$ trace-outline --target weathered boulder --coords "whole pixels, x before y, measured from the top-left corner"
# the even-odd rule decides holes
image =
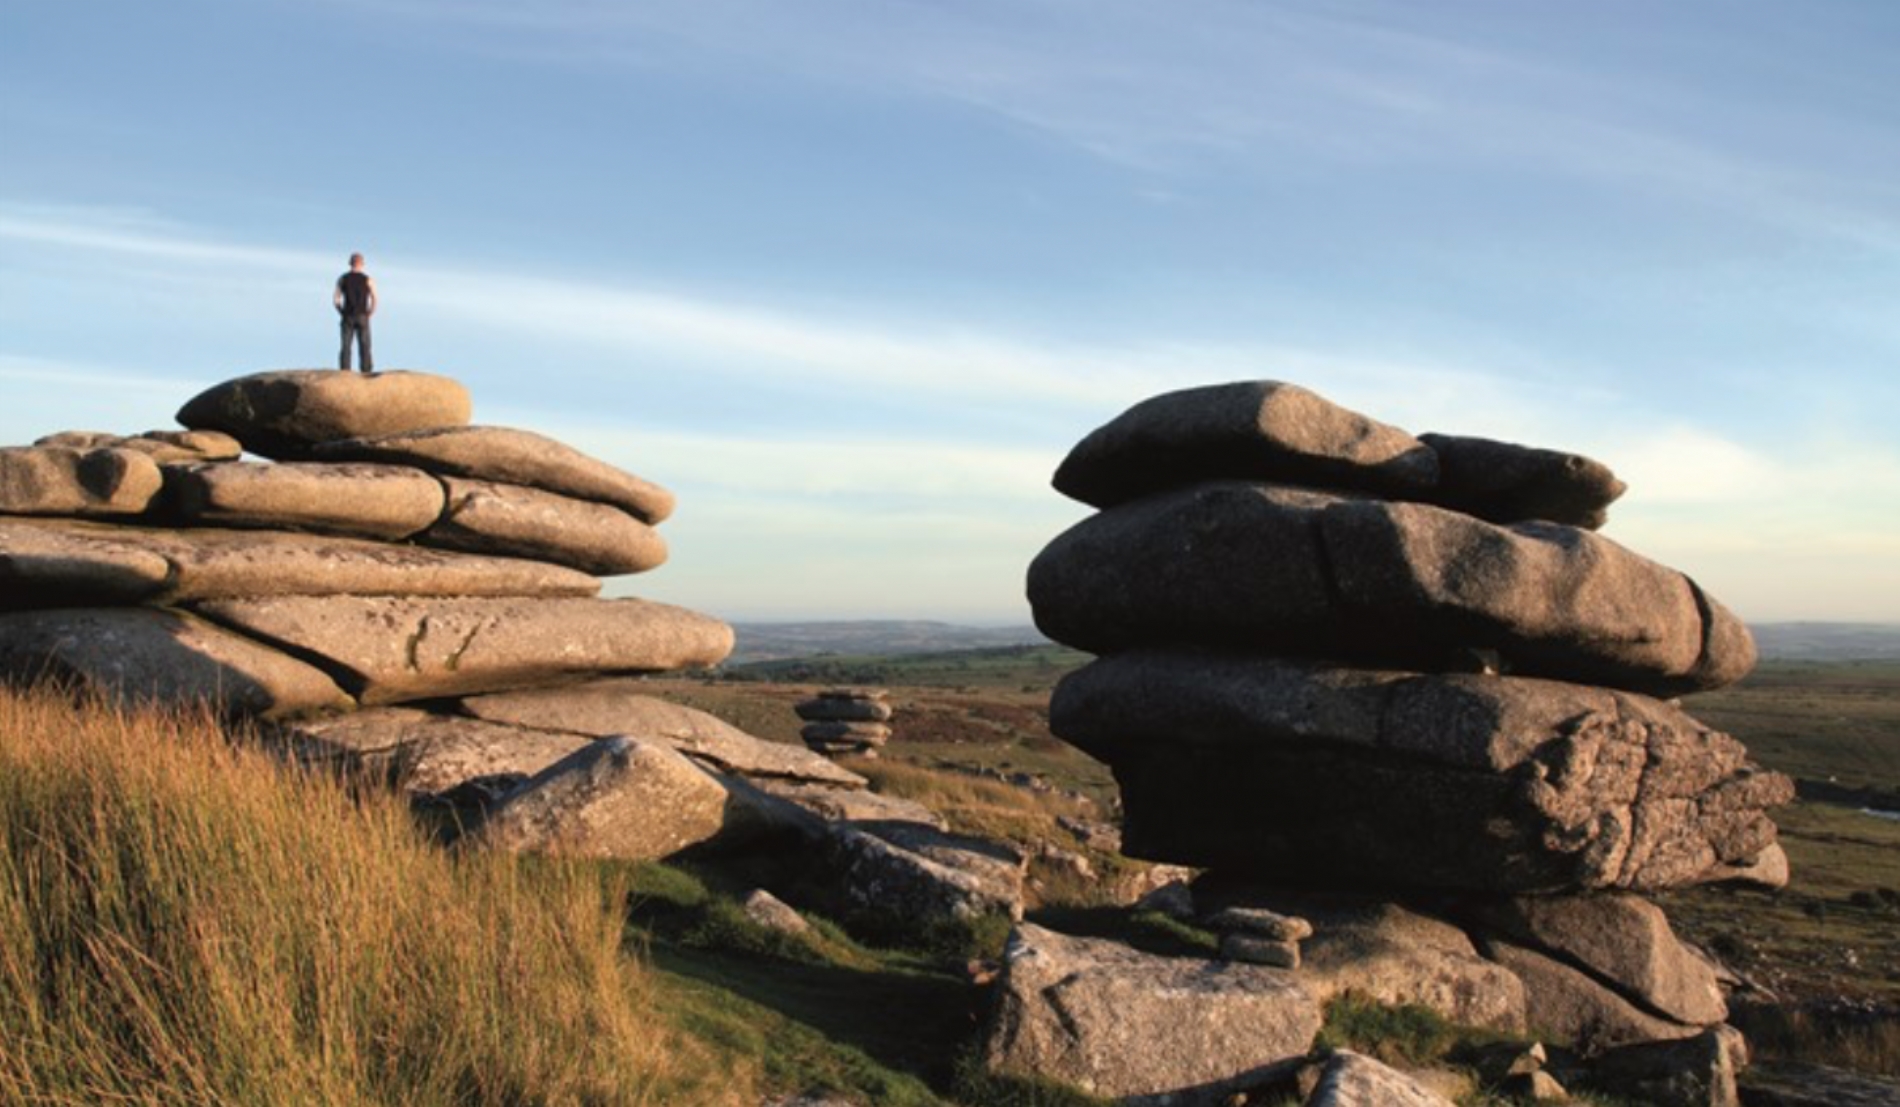
[[[664,743],[622,737],[593,742],[525,781],[482,821],[476,833],[481,844],[510,851],[625,860],[659,859],[716,836],[725,824],[726,791],[710,774]]]
[[[177,421],[190,429],[223,431],[235,437],[247,450],[268,457],[299,457],[313,444],[338,439],[371,437],[467,424],[473,407],[467,390],[455,380],[426,373],[399,371],[363,374],[324,369],[266,371],[216,384],[187,402],[177,414]]]
[[[705,712],[647,695],[641,681],[607,678],[553,688],[524,690],[466,697],[459,701],[459,710],[477,718],[529,727],[601,737],[623,734],[662,741],[715,767],[749,777],[821,782],[840,788],[864,789],[866,780],[799,746],[759,739]]]
[[[1671,1041],[1643,1043],[1612,1049],[1595,1058],[1589,1072],[1591,1086],[1630,1100],[1659,1107],[1737,1107],[1741,1102],[1737,1085],[1737,1074],[1748,1066],[1747,1047],[1739,1030],[1719,1024],[1693,1037]],[[1840,1100],[1832,1100],[1829,1107],[1850,1107]]]
[[[1259,656],[1149,650],[1100,659],[1062,679],[1051,700],[1052,732],[1113,766],[1124,803],[1124,852],[1139,858],[1230,870],[1293,883],[1554,892],[1599,888],[1656,889],[1722,877],[1774,845],[1775,828],[1765,811],[1793,799],[1790,780],[1750,765],[1741,744],[1667,704],[1638,695],[1544,680],[1464,674],[1432,675],[1339,668]]]
[[[94,536],[112,533],[108,528],[92,530],[43,525],[42,521],[0,517],[0,610],[51,607],[132,604],[157,595],[167,586],[171,573],[170,561],[151,551]]]
[[[421,794],[442,794],[472,780],[502,777],[530,777],[594,742],[582,735],[526,728],[403,707],[379,707],[326,718],[299,720],[281,724],[274,732],[304,762],[336,762],[354,770],[383,775],[406,791]]]
[[[1069,937],[1025,923],[1012,935],[986,1034],[985,1063],[994,1070],[1052,1077],[1127,1103],[1211,1104],[1300,1063],[1322,1024],[1322,1005],[1300,985],[1298,973],[1241,963],[1153,956],[1110,941]]]
[[[147,454],[119,448],[79,449],[64,446],[0,447],[0,513],[27,515],[70,515],[133,516],[147,511],[163,485],[160,467]]]
[[[379,461],[413,466],[446,475],[532,487],[582,500],[615,505],[648,525],[662,522],[674,508],[674,496],[664,489],[552,439],[525,430],[488,426],[469,426],[362,437],[322,444],[313,453],[324,460]]]
[[[268,647],[176,611],[143,607],[71,608],[0,615],[0,673],[13,680],[32,681],[45,677],[73,681],[126,701],[171,705],[208,704],[226,715],[268,717],[353,707],[353,701],[321,671]]]
[[[1299,386],[1270,381],[1250,381],[1186,389],[1146,399],[1085,437],[1062,461],[1052,481],[1058,492],[1102,508],[1173,487],[1213,479],[1258,479],[1415,496],[1436,485],[1438,460],[1431,450],[1411,435],[1334,404]]]
[[[994,913],[1020,920],[1023,910],[1023,879],[1027,859],[1007,846],[937,830],[917,822],[878,822],[828,823],[824,842],[844,898],[853,910],[911,927],[939,920],[967,920]]]
[[[46,601],[22,590],[28,579],[61,595],[83,594],[103,577],[119,593],[173,604],[224,597],[363,595],[591,597],[601,586],[595,578],[571,569],[523,560],[430,550],[345,537],[216,528],[117,527],[95,522],[60,519],[0,519],[0,545],[14,561],[17,590],[0,574],[0,605],[39,606]],[[151,594],[138,592],[155,556],[167,562],[163,586]]]
[[[1671,695],[1731,683],[1752,668],[1755,653],[1744,626],[1687,578],[1587,531],[1541,522],[1502,527],[1435,506],[1365,500],[1267,485],[1220,481],[1165,493],[1096,514],[1059,535],[1033,560],[1027,586],[1037,626],[1053,639],[1096,653],[1173,643],[1325,655],[1362,663],[1406,663],[1441,669],[1476,648],[1494,650],[1510,671]]]
[[[812,932],[812,925],[798,911],[764,889],[753,889],[741,900],[741,909],[748,920],[767,929],[795,936]]]
[[[1383,898],[1268,887],[1212,873],[1195,882],[1195,901],[1221,905],[1214,918],[1237,906],[1260,908],[1310,921],[1312,934],[1301,941],[1302,982],[1322,1003],[1350,992],[1392,1006],[1412,1004],[1426,1007],[1459,1024],[1519,1033],[1525,1026],[1525,994],[1521,983],[1508,971],[1482,957],[1462,928]]]
[[[523,557],[563,565],[597,575],[633,574],[657,567],[665,561],[668,547],[657,531],[620,508],[517,485],[445,477],[440,479],[447,490],[447,507],[441,518],[415,538],[421,544],[465,551]]]
[[[123,448],[146,454],[161,465],[229,460],[239,458],[243,448],[235,438],[218,431],[200,431],[152,430],[136,436],[124,436],[102,432],[68,431],[45,436],[35,441],[34,446],[65,446],[87,450],[106,448]]]
[[[1516,942],[1526,944],[1581,969],[1645,1009],[1685,1024],[1716,1024],[1727,1018],[1727,1009],[1715,971],[1709,963],[1676,938],[1661,908],[1635,895],[1593,894],[1578,896],[1516,897],[1476,905],[1475,916],[1488,928]]]
[[[1505,941],[1487,938],[1479,943],[1481,952],[1523,981],[1528,1030],[1549,1040],[1592,1053],[1621,1045],[1692,1037],[1702,1032],[1705,1026],[1663,1018],[1641,1010],[1624,997],[1575,968],[1543,954]]]
[[[1367,1056],[1348,1050],[1336,1050],[1330,1056],[1313,1092],[1302,1107],[1454,1107],[1452,1101],[1413,1077]]]
[[[1498,523],[1542,520],[1596,530],[1606,521],[1608,506],[1628,488],[1605,464],[1581,455],[1479,438],[1427,433],[1419,437],[1438,457],[1440,480],[1427,498],[1446,507]]]
[[[170,467],[168,478],[174,511],[192,525],[272,528],[315,531],[390,540],[406,538],[434,524],[444,511],[445,495],[440,481],[425,472],[398,466],[358,464],[228,462],[208,465]]]
[[[313,597],[292,596],[255,599],[215,599],[202,602],[197,609],[215,621],[320,660],[367,705],[516,688],[611,672],[661,671],[716,664],[731,651],[732,629],[714,618],[681,608],[637,599],[517,598]]]

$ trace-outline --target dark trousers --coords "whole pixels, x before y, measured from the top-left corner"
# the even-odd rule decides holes
[[[351,347],[353,334],[360,354],[362,372],[366,374],[373,372],[370,320],[368,316],[343,315],[341,319],[341,347],[339,355],[339,369],[347,371],[351,368]]]

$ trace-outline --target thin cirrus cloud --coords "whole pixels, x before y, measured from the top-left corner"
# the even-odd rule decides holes
[[[1632,190],[1779,228],[1826,235],[1886,250],[1900,249],[1900,228],[1883,210],[1891,195],[1862,187],[1891,156],[1853,167],[1796,155],[1807,135],[1825,129],[1840,150],[1879,151],[1884,132],[1826,104],[1762,110],[1745,78],[1705,68],[1674,83],[1562,45],[1562,32],[1507,42],[1471,7],[1435,10],[1427,33],[1414,9],[1384,4],[1358,5],[1349,16],[1308,6],[1214,2],[1186,7],[1119,0],[1090,3],[893,4],[872,9],[835,3],[661,2],[630,7],[587,0],[557,0],[532,7],[413,2],[396,9],[418,24],[507,28],[505,49],[522,50],[522,41],[587,48],[542,50],[545,64],[597,64],[760,69],[892,97],[936,99],[988,113],[1059,144],[1149,175],[1191,175],[1206,161],[1261,174],[1299,166],[1303,159],[1419,166],[1465,162],[1547,173],[1616,192]],[[1724,33],[1685,10],[1697,41]],[[1730,95],[1714,100],[1692,87],[1720,81]],[[1682,47],[1681,65],[1710,65]],[[1143,184],[1145,195],[1175,195]]]

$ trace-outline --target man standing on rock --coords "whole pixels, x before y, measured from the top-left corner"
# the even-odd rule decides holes
[[[374,281],[364,270],[364,256],[354,252],[349,259],[350,269],[337,279],[332,301],[341,318],[341,348],[339,356],[339,369],[347,372],[351,367],[351,344],[353,333],[360,353],[361,371],[366,375],[373,371],[371,344],[370,319],[378,306]]]

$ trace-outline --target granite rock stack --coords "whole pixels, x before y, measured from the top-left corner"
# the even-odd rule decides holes
[[[1051,730],[1112,767],[1124,801],[1124,850],[1132,856],[1205,869],[1194,890],[1197,910],[1271,910],[1311,921],[1305,968],[1288,970],[1317,988],[1336,961],[1366,990],[1391,1002],[1423,1002],[1470,1021],[1443,978],[1470,966],[1465,996],[1486,990],[1498,1000],[1475,1021],[1536,1028],[1589,1050],[1700,1034],[1726,1016],[1713,969],[1677,939],[1645,893],[1710,881],[1786,882],[1786,866],[1768,810],[1793,798],[1789,779],[1751,764],[1740,742],[1697,721],[1670,697],[1726,685],[1748,673],[1756,658],[1748,629],[1693,580],[1596,534],[1624,486],[1604,464],[1573,454],[1463,436],[1407,434],[1293,385],[1261,380],[1190,389],[1145,400],[1084,438],[1058,467],[1055,488],[1100,510],[1051,541],[1028,570],[1028,593],[1038,626],[1053,639],[1100,656],[1061,682],[1051,702]],[[1366,948],[1400,949],[1381,935],[1395,911],[1417,919],[1436,944],[1417,972],[1368,980]]]
[[[935,813],[867,792],[865,780],[806,748],[758,739],[709,714],[655,697],[642,675],[712,667],[731,651],[732,629],[705,614],[636,598],[600,599],[601,578],[652,570],[668,556],[658,528],[675,506],[666,489],[530,430],[471,425],[472,399],[458,381],[427,373],[282,370],[227,380],[190,399],[177,415],[184,429],[129,435],[68,431],[0,452],[0,675],[27,683],[47,677],[132,701],[210,704],[226,716],[255,719],[296,757],[385,777],[449,826],[497,849],[639,859],[695,847],[789,837],[828,859],[841,896],[872,912],[1021,913],[1022,860],[944,833]]]
[[[815,697],[795,704],[795,711],[804,724],[800,736],[811,750],[827,756],[848,755],[875,758],[891,736],[890,720],[894,714],[886,690],[872,688],[834,688],[821,690]]]

